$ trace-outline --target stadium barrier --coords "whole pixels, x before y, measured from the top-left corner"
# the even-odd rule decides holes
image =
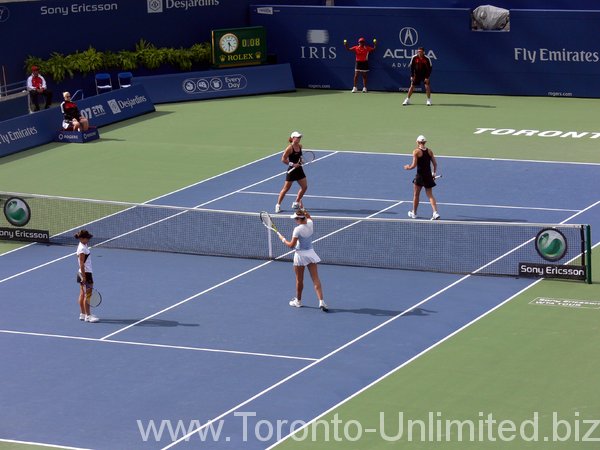
[[[134,77],[134,83],[143,85],[154,104],[185,101],[259,94],[296,91],[291,69],[289,64],[275,64],[196,72],[191,72],[141,77]]]
[[[51,142],[55,139],[62,122],[62,115],[59,108],[53,106],[52,108],[5,121],[0,123],[0,157],[8,155]],[[77,102],[81,114],[87,118],[94,127],[100,127],[144,114],[156,110],[143,86],[137,85],[129,88],[116,90],[103,94],[83,99]]]
[[[268,37],[268,52],[276,54],[279,62],[290,62],[297,88],[351,89],[355,56],[343,47],[344,38],[353,46],[361,35],[370,43],[377,37],[377,49],[370,57],[369,89],[397,92],[408,90],[410,82],[410,59],[420,45],[424,47],[433,64],[431,83],[433,92],[480,94],[556,96],[565,97],[600,97],[600,45],[594,37],[600,28],[600,11],[510,10],[510,31],[471,31],[471,9],[444,9],[335,7],[251,6],[251,26],[265,26]]]

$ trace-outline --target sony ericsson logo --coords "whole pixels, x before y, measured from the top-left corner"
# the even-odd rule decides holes
[[[5,6],[0,6],[0,24],[1,22],[5,22],[9,19],[10,15],[10,10]]]
[[[538,233],[535,240],[535,244],[536,250],[541,257],[549,261],[557,261],[563,258],[567,252],[567,241],[563,233],[556,229],[552,228],[545,228]]]
[[[411,27],[405,27],[400,30],[399,35],[399,39],[402,45],[409,47],[416,45],[418,41],[418,33],[416,29]]]
[[[29,222],[31,218],[31,211],[29,205],[23,199],[16,197],[10,197],[6,202],[3,208],[4,214],[8,222],[14,226],[19,227],[25,226]]]

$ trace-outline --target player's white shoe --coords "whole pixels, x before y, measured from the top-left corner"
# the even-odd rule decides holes
[[[355,87],[354,86],[351,92],[354,93],[356,93],[357,92],[357,88]]]
[[[292,209],[295,210],[299,209],[300,207],[299,203],[297,202],[293,202],[292,205]]]
[[[329,312],[328,307],[323,300],[320,300],[319,303],[319,308],[324,312]]]
[[[403,106],[410,105],[410,101],[409,98],[406,98],[403,102],[402,104]]]
[[[85,321],[91,323],[95,323],[99,321],[99,318],[95,316],[92,314],[86,316]]]
[[[412,211],[408,211],[408,217],[412,219],[416,219],[417,217],[417,215]]]
[[[432,106],[431,100],[429,99],[427,99],[426,104],[426,106]]]
[[[281,211],[281,209],[280,204],[276,204],[275,209],[275,213],[280,213]]]
[[[432,216],[431,220],[436,220],[440,219],[440,215],[436,212],[434,212]]]
[[[368,92],[366,87],[363,87],[362,91],[363,93],[367,93]]]
[[[80,313],[79,318],[80,321],[85,321],[86,315],[84,313]]]
[[[289,303],[290,306],[299,308],[302,307],[301,301],[299,301],[295,296]]]

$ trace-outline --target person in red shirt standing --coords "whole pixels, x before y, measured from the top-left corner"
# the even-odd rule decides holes
[[[31,66],[32,73],[27,80],[27,88],[34,111],[40,111],[39,98],[41,96],[45,98],[45,109],[49,108],[52,102],[52,92],[48,90],[45,79],[39,73],[39,68],[36,66]]]
[[[418,86],[422,83],[424,83],[427,98],[426,103],[427,106],[431,106],[431,102],[430,95],[431,97],[430,77],[432,70],[432,64],[430,58],[426,56],[423,47],[419,47],[417,54],[412,56],[410,65],[411,73],[411,84],[406,98],[403,103],[405,106],[410,104],[410,98],[416,86]]]
[[[357,92],[357,84],[359,75],[362,75],[363,85],[362,92],[367,93],[367,77],[369,70],[368,58],[370,53],[374,51],[377,45],[377,40],[373,38],[373,47],[366,45],[366,41],[364,37],[358,39],[358,45],[352,47],[348,47],[347,40],[344,40],[344,45],[347,50],[355,53],[356,57],[354,80],[354,85],[352,91],[353,93]]]

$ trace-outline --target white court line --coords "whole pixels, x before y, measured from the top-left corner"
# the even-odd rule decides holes
[[[43,443],[35,442],[24,441],[5,439],[0,438],[0,443],[11,443],[25,445],[29,445],[60,449],[69,450],[92,450],[90,449],[77,447],[73,447]]]
[[[251,184],[198,205],[190,208],[200,208],[214,202],[239,193],[244,190],[255,186],[281,176],[286,171],[283,171],[272,176]],[[183,211],[145,225],[93,245],[92,247],[97,247],[103,244],[151,226],[184,213],[188,211]],[[0,284],[48,265],[62,260],[75,254],[75,251],[61,257],[39,265],[16,274],[10,276],[0,280]],[[335,155],[335,152],[323,156],[314,160],[313,163],[322,159]],[[34,244],[29,244],[27,245],[3,254],[4,255],[23,248],[28,247]],[[248,164],[221,174],[223,175],[247,166]],[[186,189],[188,188],[183,188],[181,189],[157,198],[157,199]],[[208,179],[190,186],[189,188],[209,180]],[[150,200],[147,202],[154,201],[155,200]]]
[[[185,350],[204,352],[221,353],[274,358],[300,360],[309,361],[316,361],[316,358],[303,357],[286,355],[255,352],[239,351],[199,347],[181,346],[175,345],[159,344],[131,341],[113,340],[93,338],[78,336],[63,335],[42,333],[28,332],[9,330],[0,330],[0,334],[11,334],[31,336],[84,341],[127,345],[170,349]]]
[[[293,373],[246,400],[231,408],[227,411],[208,421],[203,425],[195,429],[162,449],[166,450],[189,438],[200,431],[249,403],[315,366],[353,344],[383,327],[393,322],[439,295],[473,276],[469,274],[462,277],[408,308],[399,314],[385,321],[348,342],[301,369]],[[600,200],[561,222],[563,224],[599,204]],[[491,263],[489,263],[476,270],[479,271]],[[541,280],[537,280],[528,286],[530,287]],[[510,254],[515,250],[511,250],[502,256]],[[417,357],[413,357],[410,361],[414,361]],[[431,345],[432,348],[440,343]],[[419,354],[420,355],[427,351],[427,349]],[[469,323],[474,323],[477,319]]]
[[[462,203],[437,202],[438,205],[471,207],[484,208],[515,209],[566,212],[575,212],[580,211],[577,209],[548,208],[542,207],[516,206],[504,205],[476,204]],[[392,203],[400,201],[397,199],[390,199],[370,198],[354,197],[315,195],[305,194],[303,198],[327,199],[357,201],[382,202]],[[258,195],[277,196],[277,193],[254,191],[243,191],[242,194]],[[413,201],[411,200],[401,200],[408,203]]]

